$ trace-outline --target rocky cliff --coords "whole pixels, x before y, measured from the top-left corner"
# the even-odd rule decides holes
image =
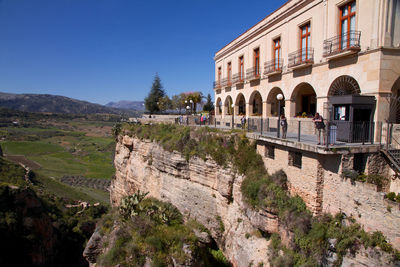
[[[244,177],[238,174],[230,164],[224,167],[220,166],[211,157],[201,158],[194,156],[188,160],[179,152],[171,152],[164,149],[157,142],[119,134],[116,147],[115,160],[116,174],[111,186],[111,202],[112,206],[118,206],[121,198],[139,191],[146,192],[151,196],[176,206],[186,219],[195,219],[209,230],[212,237],[228,259],[236,266],[260,265],[270,266],[269,258],[274,256],[269,240],[264,236],[273,233],[278,233],[283,244],[289,247],[293,247],[294,233],[289,231],[273,211],[266,209],[255,210],[247,205],[241,191],[241,185]],[[379,250],[373,249],[367,254],[359,244],[360,253],[349,253],[343,258],[342,266],[349,266],[355,264],[363,264],[367,266],[392,266],[391,257]],[[322,260],[324,266],[333,266],[337,257],[333,244],[325,260]],[[330,240],[335,244],[335,240]]]
[[[149,195],[166,202],[170,202],[180,210],[186,219],[195,219],[209,230],[212,237],[228,258],[235,266],[247,266],[251,263],[268,265],[269,242],[260,235],[256,225],[266,228],[278,228],[278,223],[275,216],[266,212],[256,214],[246,207],[242,199],[240,188],[242,177],[234,173],[230,167],[223,168],[210,158],[204,160],[194,157],[187,161],[180,153],[164,151],[156,142],[144,141],[127,136],[120,136],[116,146],[115,162],[116,176],[111,185],[111,201],[113,206],[119,205],[120,198],[138,191],[149,192]],[[248,215],[253,219],[254,223],[249,219]]]

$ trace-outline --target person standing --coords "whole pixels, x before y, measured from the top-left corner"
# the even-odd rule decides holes
[[[288,126],[287,119],[283,113],[280,118],[280,122],[282,133],[282,138],[285,139],[286,139],[287,129]]]
[[[317,113],[316,113],[313,119],[314,125],[315,123],[315,128],[317,132],[318,145],[322,144],[321,143],[321,132],[322,134],[323,143],[325,146],[325,125],[323,117]]]
[[[241,119],[241,124],[243,130],[245,127],[246,121],[246,117],[243,115]]]

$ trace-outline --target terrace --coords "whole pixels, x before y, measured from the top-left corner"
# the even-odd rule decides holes
[[[195,117],[190,117],[184,121],[185,125],[202,127],[205,126],[226,130],[244,130],[249,138],[299,150],[313,152],[321,154],[369,153],[381,151],[387,156],[394,166],[400,170],[400,159],[395,156],[400,156],[400,124],[376,122],[370,123],[354,123],[353,126],[347,125],[351,129],[352,137],[342,137],[338,138],[338,133],[343,126],[325,120],[326,128],[326,132],[321,134],[321,144],[318,144],[318,140],[314,122],[308,118],[294,118],[288,119],[287,133],[285,138],[282,137],[282,131],[279,126],[280,121],[277,117],[263,118],[248,118],[244,126],[241,121],[242,116],[226,116],[223,118],[216,116],[204,122]]]

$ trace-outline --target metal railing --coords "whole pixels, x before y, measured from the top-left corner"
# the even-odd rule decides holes
[[[246,79],[249,81],[257,79],[261,78],[260,77],[261,70],[260,66],[254,66],[252,67],[247,69],[246,72]]]
[[[267,74],[282,72],[283,66],[283,59],[281,58],[280,57],[278,61],[278,59],[273,59],[275,60],[268,61],[264,63],[264,75],[269,75]]]
[[[310,47],[307,47],[291,53],[288,55],[289,59],[289,62],[288,67],[293,67],[304,64],[310,64],[314,63],[314,49]]]
[[[379,138],[377,142],[382,145],[386,142],[385,132],[385,128],[390,126],[382,127],[382,123],[366,122],[332,122],[324,121],[325,127],[322,129],[317,129],[315,123],[309,118],[293,118],[287,119],[287,126],[282,125],[280,120],[276,117],[261,118],[259,117],[250,117],[243,120],[243,116],[236,115],[234,116],[225,115],[225,117],[218,115],[201,120],[200,116],[183,116],[181,123],[178,118],[175,123],[194,126],[205,126],[223,129],[240,129],[258,134],[261,136],[282,140],[306,143],[311,145],[332,146],[337,146],[374,144],[375,129]]]
[[[221,81],[214,81],[213,84],[213,88],[216,89],[220,89],[221,87]]]
[[[324,41],[323,46],[323,56],[325,57],[341,53],[342,52],[350,50],[359,50],[360,48],[360,40],[361,32],[359,31],[349,31],[340,35],[330,38]]]
[[[240,73],[235,73],[237,74],[233,74],[232,79],[232,84],[239,84],[244,82],[244,76],[243,72],[241,76]]]

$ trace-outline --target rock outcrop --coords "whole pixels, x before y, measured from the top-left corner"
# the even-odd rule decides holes
[[[229,260],[236,266],[247,266],[252,263],[256,265],[262,263],[268,267],[269,242],[259,235],[258,226],[262,229],[269,230],[269,228],[278,229],[278,222],[276,216],[263,213],[255,215],[244,203],[240,188],[243,177],[237,174],[229,167],[223,168],[210,158],[204,160],[194,157],[188,161],[179,153],[166,151],[156,143],[127,136],[120,136],[116,146],[115,164],[116,174],[111,186],[111,202],[113,206],[118,205],[121,198],[137,191],[149,192],[150,196],[171,203],[179,209],[186,219],[195,219],[209,230],[213,238]]]
[[[186,219],[194,219],[205,226],[209,231],[212,238],[223,251],[228,260],[232,262],[234,266],[256,266],[260,264],[268,267],[271,253],[269,246],[270,241],[263,237],[263,233],[279,233],[282,243],[289,247],[293,247],[294,234],[281,225],[277,215],[268,210],[255,210],[245,204],[240,188],[244,177],[236,173],[231,166],[221,167],[210,157],[204,159],[193,157],[187,161],[180,153],[166,151],[158,143],[124,135],[119,135],[117,144],[114,163],[116,168],[116,174],[110,188],[111,206],[118,206],[121,198],[139,191],[146,192],[151,196],[176,206]],[[342,266],[373,266],[377,263],[382,263],[394,266],[389,261],[389,256],[374,249],[364,249],[354,255],[345,255]],[[337,257],[333,250],[330,255],[326,255],[324,266],[333,266]]]

